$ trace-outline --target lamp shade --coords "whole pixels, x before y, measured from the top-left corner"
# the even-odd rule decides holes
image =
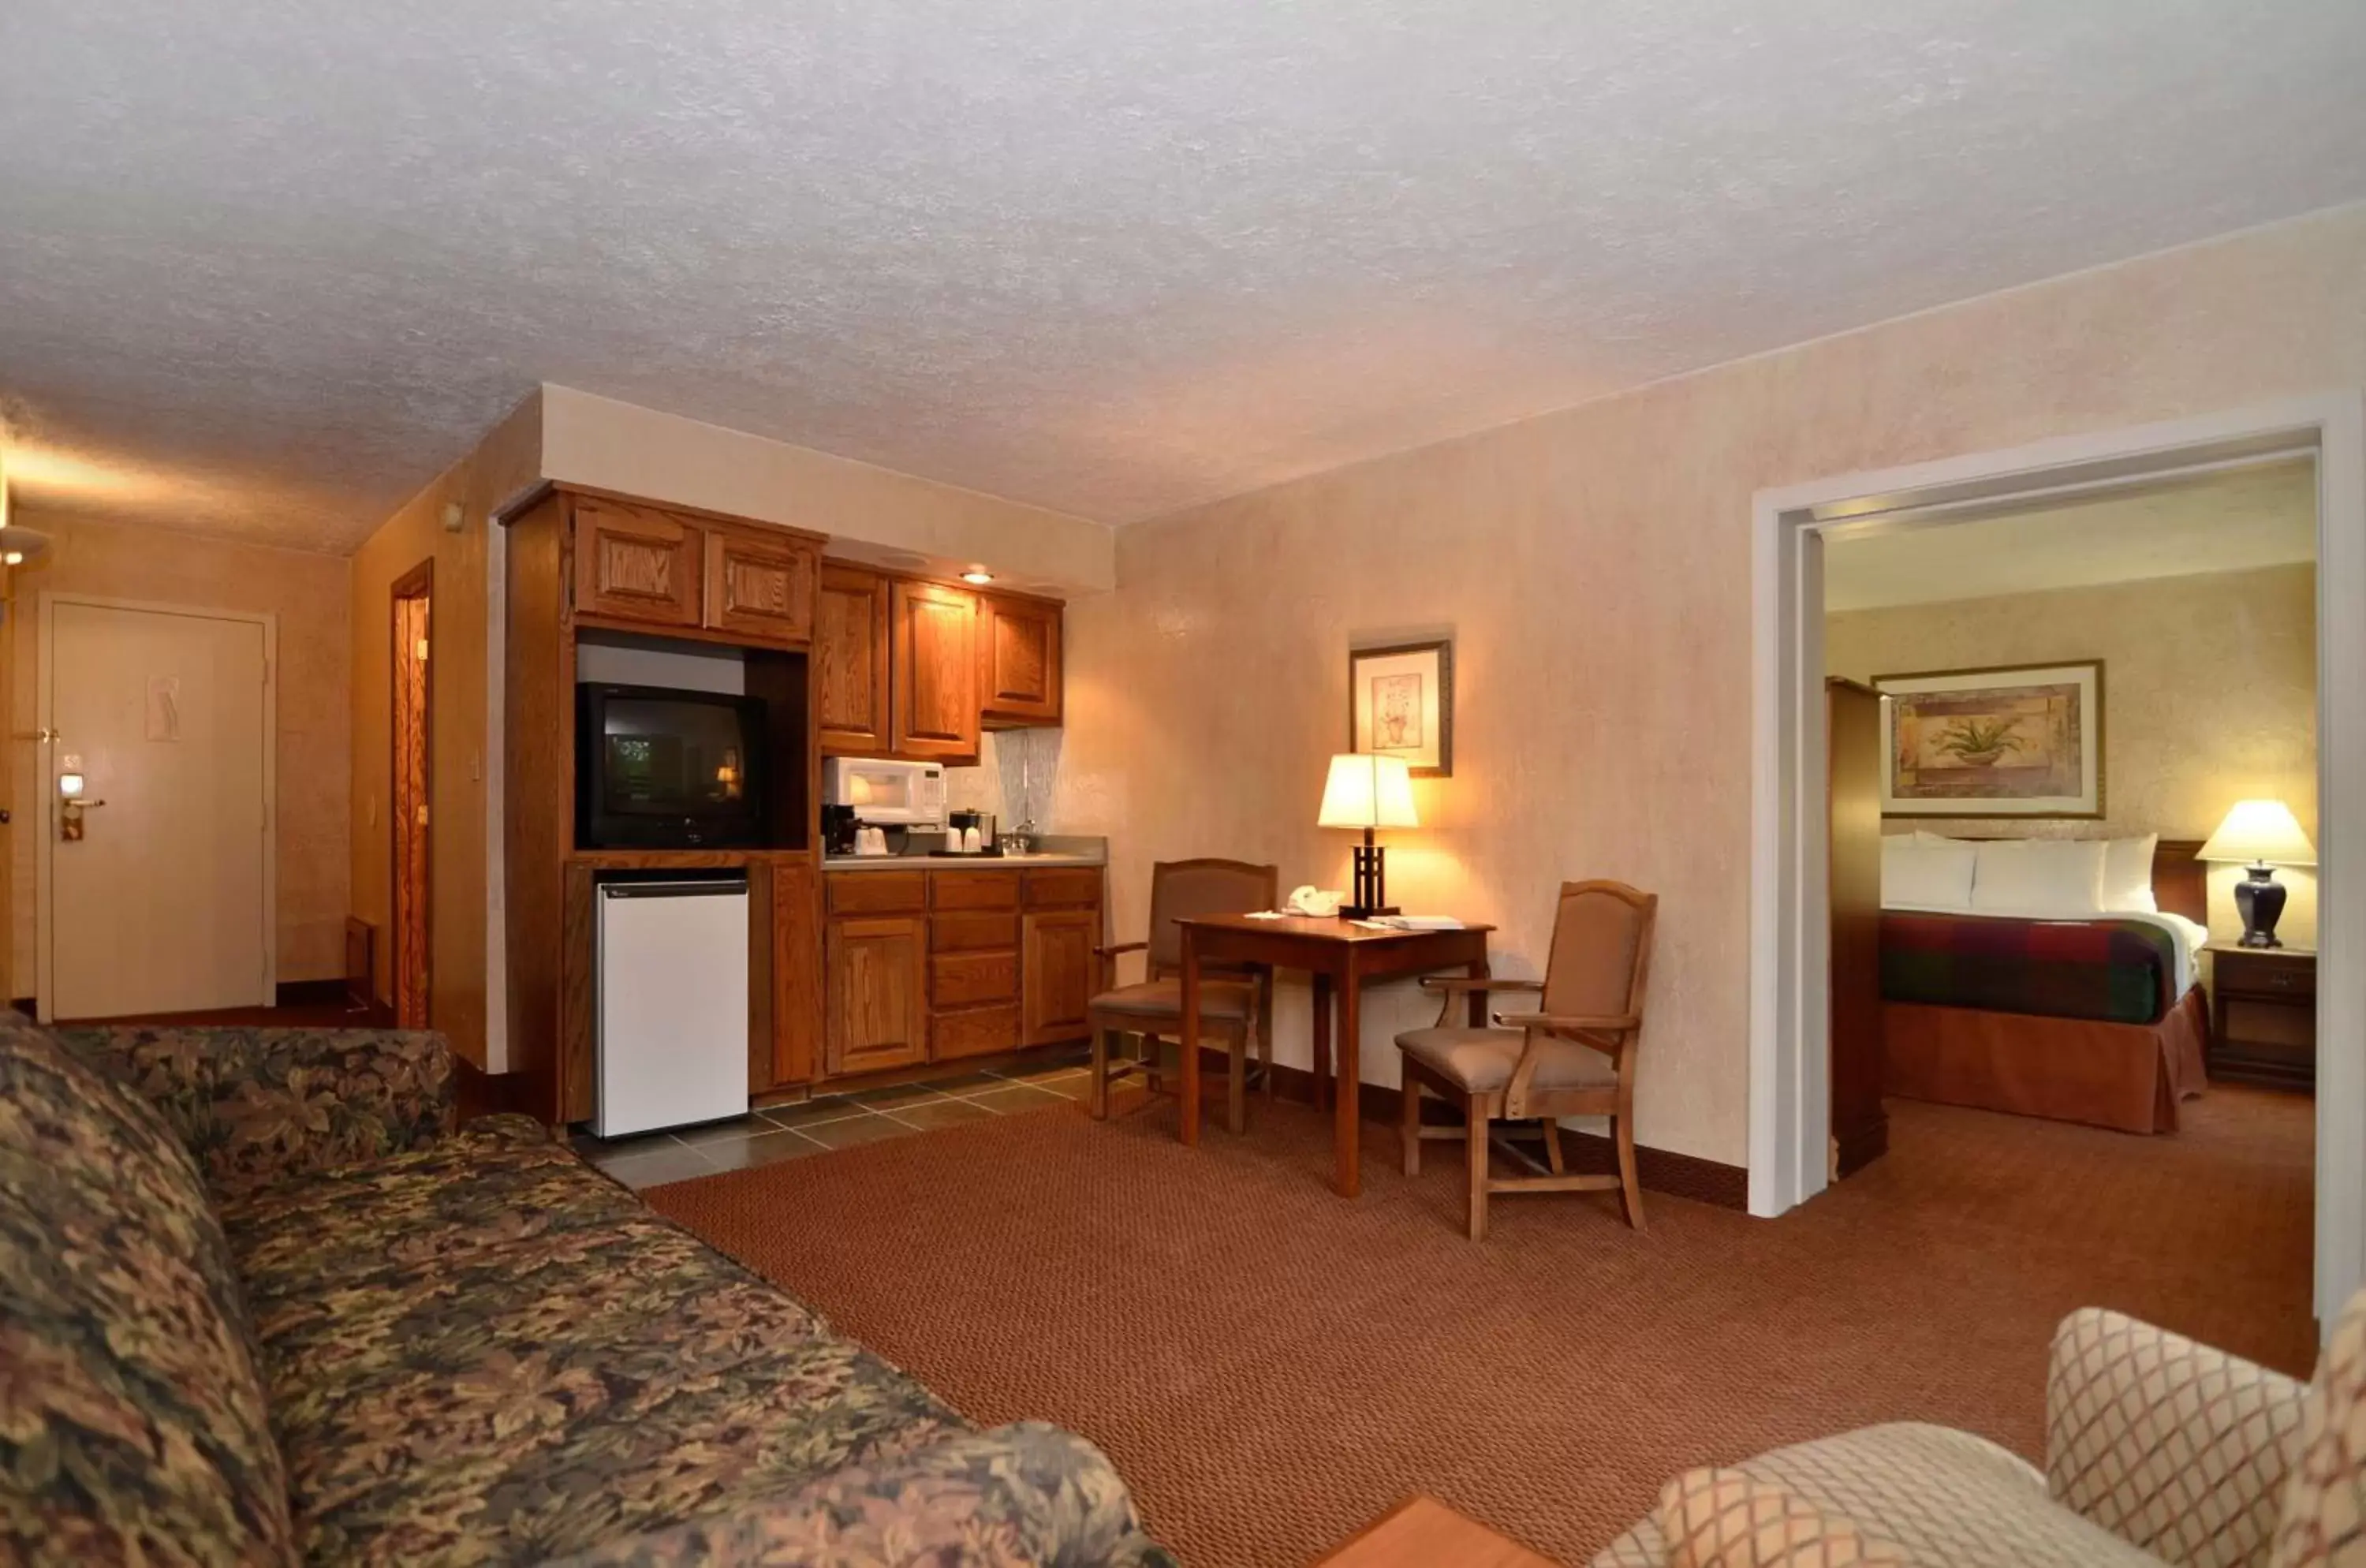
[[[1327,828],[1409,828],[1418,826],[1407,763],[1403,759],[1369,754],[1342,754],[1332,757],[1317,825]]]
[[[2199,860],[2308,866],[2316,864],[2315,850],[2289,808],[2280,800],[2253,799],[2237,802],[2195,856]]]

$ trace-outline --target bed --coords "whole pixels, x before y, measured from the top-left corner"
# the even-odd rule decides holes
[[[1952,891],[1886,871],[1880,933],[1885,1093],[1909,1098],[2079,1122],[2140,1134],[2175,1132],[2182,1101],[2203,1091],[2207,1008],[2196,977],[2200,950],[2207,941],[2203,865],[2193,859],[2199,841],[2158,840],[2131,868],[2124,862],[2138,840],[2119,840],[2120,876],[2148,882],[2149,898],[2127,887],[2110,912],[2047,913],[2079,902],[2067,897],[2052,905],[2039,884],[2025,890],[2025,913],[1961,906]],[[2020,841],[1948,840],[1919,834],[1923,842],[1980,846],[1977,863],[2015,869],[2005,855]],[[1916,857],[1893,844],[1898,861]]]

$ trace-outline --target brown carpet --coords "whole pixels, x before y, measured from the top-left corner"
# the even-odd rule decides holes
[[[1648,1235],[1631,1235],[1595,1195],[1499,1198],[1487,1244],[1460,1235],[1459,1145],[1434,1145],[1418,1180],[1397,1173],[1393,1136],[1369,1128],[1363,1198],[1333,1196],[1324,1123],[1300,1106],[1258,1107],[1244,1139],[1214,1130],[1196,1153],[1173,1142],[1167,1107],[1098,1125],[1070,1106],[656,1190],[654,1205],[789,1288],[985,1425],[1035,1416],[1070,1425],[1100,1443],[1132,1483],[1150,1529],[1198,1568],[1303,1563],[1409,1493],[1425,1489],[1564,1562],[1581,1562],[1648,1507],[1662,1480],[1682,1468],[1871,1422],[1912,1418],[1965,1427],[2040,1457],[2045,1348],[2056,1320],[2080,1303],[2111,1304],[2295,1372],[2310,1362],[2311,1104],[2305,1100],[2230,1088],[2191,1105],[2181,1134],[2150,1138],[1896,1101],[1892,1155],[1800,1212],[1774,1223],[1669,1198],[1647,1197]]]

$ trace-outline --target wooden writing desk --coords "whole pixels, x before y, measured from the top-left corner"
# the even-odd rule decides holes
[[[1313,982],[1313,1059],[1318,1098],[1330,1073],[1333,989],[1337,992],[1337,1061],[1335,1100],[1335,1186],[1343,1197],[1359,1194],[1360,988],[1366,980],[1461,967],[1472,977],[1488,976],[1487,937],[1493,926],[1474,925],[1453,931],[1402,932],[1369,930],[1343,919],[1292,916],[1278,919],[1254,919],[1241,914],[1181,919],[1181,1138],[1186,1145],[1197,1145],[1200,1121],[1199,995],[1200,966],[1208,963],[1264,965],[1309,971]],[[1475,993],[1469,1001],[1472,1025],[1485,1023],[1485,998]]]

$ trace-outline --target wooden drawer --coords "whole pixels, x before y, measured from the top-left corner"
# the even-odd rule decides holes
[[[1099,903],[1102,874],[1098,868],[1035,869],[1025,872],[1024,906],[1029,908],[1090,906]]]
[[[1019,919],[1014,913],[978,913],[936,914],[930,920],[930,952],[940,953],[965,952],[1014,950],[1019,942]]]
[[[2213,953],[2213,976],[2215,988],[2222,994],[2309,999],[2315,995],[2315,964],[2314,955],[2267,950],[2240,951],[2221,949]]]
[[[834,915],[921,912],[927,904],[927,874],[921,872],[851,872],[831,874],[826,877],[829,912]]]
[[[940,871],[930,874],[932,908],[939,910],[1015,910],[1019,902],[1018,879],[1008,871]]]
[[[1007,1005],[985,1007],[933,1015],[930,1023],[931,1061],[941,1061],[1013,1051],[1019,1046],[1020,1017],[1018,1007]]]
[[[997,953],[953,953],[932,957],[930,964],[930,998],[933,1009],[961,1008],[983,1003],[1012,1001],[1018,997],[1019,958],[1015,950]]]

